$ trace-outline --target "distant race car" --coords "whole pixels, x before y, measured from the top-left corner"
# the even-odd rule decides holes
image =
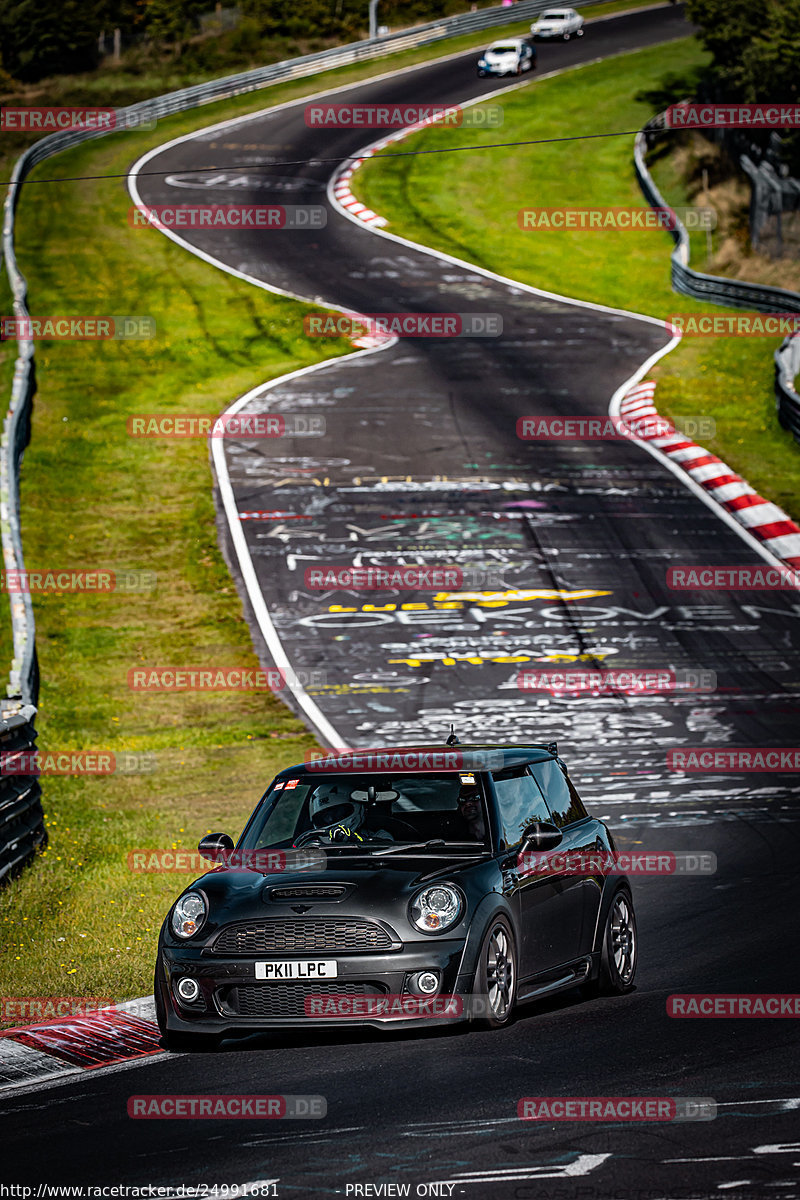
[[[200,854],[217,863],[188,887],[171,907],[161,930],[155,974],[156,1013],[164,1044],[171,1049],[212,1048],[220,1037],[289,1027],[366,1026],[389,1029],[474,1020],[493,1029],[506,1025],[518,1004],[580,987],[585,996],[630,991],[636,969],[637,933],[630,882],[619,870],[613,841],[605,823],[588,814],[553,743],[546,745],[427,746],[348,752],[285,768],[270,784],[236,844],[226,834],[211,834],[200,842]]]
[[[584,35],[584,18],[572,8],[549,9],[539,17],[531,27],[531,33],[534,38],[548,39],[559,38],[567,42],[572,36],[580,37]]]
[[[513,75],[520,75],[536,66],[536,51],[524,38],[513,38],[494,42],[484,52],[478,62],[477,73],[479,77]]]

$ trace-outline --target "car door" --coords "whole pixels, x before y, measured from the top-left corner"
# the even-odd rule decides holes
[[[495,799],[501,849],[513,863],[505,873],[507,895],[517,915],[519,971],[521,980],[556,967],[570,957],[564,942],[562,931],[562,884],[546,871],[518,870],[514,864],[514,850],[520,846],[524,830],[533,820],[550,821],[550,814],[540,789],[525,765],[492,773],[491,777]]]
[[[582,860],[605,847],[599,823],[589,818],[577,792],[558,761],[552,760],[530,764],[529,768],[545,799],[553,822],[562,831],[562,841],[548,856],[555,865],[569,862],[567,856],[572,856],[572,866],[555,872],[554,876],[562,903],[562,933],[564,946],[570,951],[569,958],[578,958],[591,952],[601,892],[598,876],[591,874],[589,866],[576,869],[575,863],[579,855]]]

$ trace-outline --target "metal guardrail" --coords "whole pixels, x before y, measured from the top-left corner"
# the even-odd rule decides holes
[[[0,885],[23,866],[47,841],[41,799],[41,788],[37,777],[30,775],[4,775],[0,783]],[[22,705],[17,713],[6,717],[0,723],[0,756],[13,753],[34,751],[36,735],[33,724],[36,711],[33,706]]]
[[[785,289],[710,275],[693,270],[689,265],[690,247],[688,231],[676,218],[670,232],[676,244],[671,254],[671,284],[674,291],[711,303],[771,313],[800,313],[800,294]],[[779,421],[800,443],[800,396],[794,388],[794,380],[800,372],[800,341],[797,334],[787,338],[775,354],[775,394]],[[645,197],[651,206],[658,208],[670,208],[657,188],[646,165],[646,154],[650,145],[665,129],[664,114],[658,114],[636,136],[634,146],[634,167],[639,184]]]
[[[796,441],[800,442],[800,395],[795,388],[795,382],[800,376],[800,335],[796,334],[787,338],[775,353],[775,390],[779,423],[792,433]]]

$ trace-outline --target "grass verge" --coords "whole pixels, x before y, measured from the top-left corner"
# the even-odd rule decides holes
[[[704,52],[692,38],[620,56],[529,85],[502,100],[506,117],[500,138],[495,130],[443,128],[424,132],[372,158],[354,177],[354,191],[366,205],[389,220],[388,230],[527,283],[566,295],[663,317],[680,312],[720,312],[720,308],[677,295],[670,288],[669,256],[673,244],[667,233],[619,230],[522,230],[517,215],[523,208],[645,206],[632,166],[632,139],[629,135],[442,155],[392,156],[392,150],[435,149],[502,141],[522,141],[637,129],[652,115],[650,106],[633,98],[664,74],[688,70],[704,61]],[[766,496],[800,519],[800,449],[775,420],[772,355],[780,338],[684,338],[682,345],[656,365],[658,411],[674,421],[701,415],[715,419],[717,436],[704,442]],[[667,191],[667,199],[677,204],[680,198]]]

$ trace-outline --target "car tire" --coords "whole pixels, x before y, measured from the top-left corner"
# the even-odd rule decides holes
[[[486,73],[484,70],[478,69],[477,74],[478,78],[482,78],[486,77]]]
[[[154,995],[157,1024],[161,1035],[162,1046],[169,1051],[211,1051],[217,1048],[220,1040],[217,1035],[209,1034],[183,1033],[171,1031],[167,1028],[166,1011],[159,979],[160,960],[156,966],[154,982]]]
[[[569,32],[565,32],[562,36],[563,40],[566,42],[570,40],[571,35]]]
[[[613,896],[606,918],[601,945],[601,959],[597,978],[584,984],[582,989],[585,996],[590,997],[625,994],[632,989],[637,966],[638,952],[638,938],[636,918],[631,893],[626,887],[620,887]]]
[[[512,1015],[516,998],[517,976],[517,956],[513,932],[507,919],[503,916],[496,916],[492,921],[482,941],[473,985],[473,999],[480,1001],[474,1007],[471,1019],[484,1028],[498,1029],[507,1025]],[[488,1000],[488,1005],[483,1004],[483,1000]]]
[[[576,30],[576,35],[577,37],[581,37],[585,34],[583,28],[579,28],[581,29]]]

